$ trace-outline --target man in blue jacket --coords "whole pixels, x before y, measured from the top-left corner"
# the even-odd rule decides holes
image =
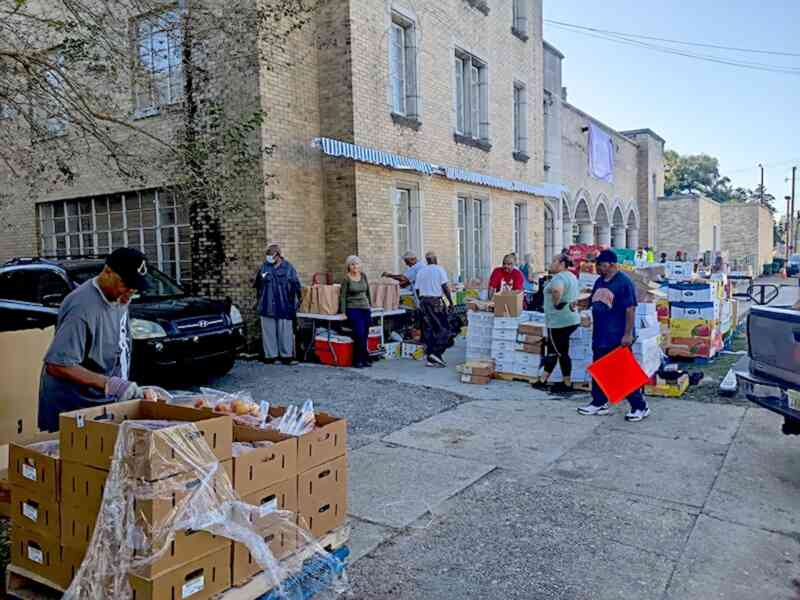
[[[257,290],[259,311],[261,318],[262,340],[265,363],[274,363],[278,358],[285,364],[294,364],[294,321],[302,287],[296,270],[282,255],[280,247],[276,244],[268,246],[266,259],[256,276],[254,286]]]
[[[594,285],[591,301],[593,324],[593,359],[597,360],[621,346],[631,347],[634,343],[634,331],[637,301],[635,286],[629,277],[618,269],[616,253],[609,250],[603,250],[596,259],[598,272],[601,276]],[[607,398],[597,384],[592,382],[592,401],[589,405],[578,408],[578,413],[586,415],[606,415],[610,412]],[[627,397],[632,409],[626,416],[626,420],[632,422],[641,421],[649,416],[650,411],[641,390],[637,390]]]

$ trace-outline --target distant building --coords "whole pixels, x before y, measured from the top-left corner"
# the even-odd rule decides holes
[[[547,257],[573,243],[593,243],[632,248],[655,245],[657,228],[656,199],[664,193],[664,139],[648,128],[619,132],[568,102],[566,89],[562,84],[562,62],[565,56],[551,45],[544,41],[544,139],[545,143],[544,164],[546,182],[563,187],[562,196],[548,200],[545,216],[545,244]],[[589,175],[588,128],[592,124],[610,136],[614,147],[614,169],[611,183]]]
[[[757,202],[739,203],[719,203],[706,197],[694,195],[679,195],[658,198],[658,226],[657,247],[660,252],[666,252],[671,259],[679,249],[693,259],[702,256],[708,252],[714,253],[721,252],[730,263],[752,266],[755,272],[761,272],[763,265],[771,263],[774,253],[773,225],[774,221],[771,210]]]

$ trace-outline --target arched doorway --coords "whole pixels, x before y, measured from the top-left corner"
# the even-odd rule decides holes
[[[638,249],[639,245],[639,224],[634,210],[630,210],[627,221],[627,248],[632,249]]]
[[[556,221],[552,207],[549,202],[545,202],[544,209],[544,263],[545,267],[550,263],[556,251],[555,246],[555,233]]]
[[[609,216],[605,204],[600,203],[597,208],[595,218],[594,236],[597,244],[603,246],[611,246],[611,228]]]
[[[627,243],[626,229],[623,214],[621,209],[618,205],[613,211],[612,226],[612,240],[614,248],[625,248]]]
[[[578,243],[586,244],[590,244],[594,243],[594,226],[589,208],[588,200],[584,197],[580,197],[576,205],[574,222],[577,226],[576,230]]]
[[[569,207],[569,203],[567,197],[563,196],[561,204],[562,204],[562,247],[566,248],[567,247],[574,243],[573,230],[573,222]],[[558,247],[557,251],[561,251],[563,249]]]

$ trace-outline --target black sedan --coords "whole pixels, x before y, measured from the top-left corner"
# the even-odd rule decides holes
[[[237,307],[228,302],[188,295],[177,283],[151,266],[147,271],[151,286],[145,293],[133,299],[130,306],[130,322],[133,341],[131,379],[144,383],[194,379],[204,380],[208,375],[222,375],[232,368],[236,356],[245,343],[243,319]],[[69,292],[100,273],[105,261],[97,259],[67,259],[54,261],[37,258],[12,260],[0,267],[0,331],[47,327],[55,325],[60,304]]]

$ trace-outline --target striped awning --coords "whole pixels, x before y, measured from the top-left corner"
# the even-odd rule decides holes
[[[315,145],[319,146],[325,154],[335,157],[343,157],[358,161],[401,170],[413,170],[428,175],[433,175],[435,169],[432,164],[412,158],[406,157],[329,138],[316,138],[314,141]]]
[[[537,196],[559,198],[566,189],[563,185],[549,183],[533,184],[506,179],[482,174],[455,167],[440,167],[427,162],[329,138],[315,138],[314,142],[325,154],[335,157],[344,157],[357,161],[400,170],[411,170],[428,175],[444,175],[447,179],[516,192],[525,193]]]

